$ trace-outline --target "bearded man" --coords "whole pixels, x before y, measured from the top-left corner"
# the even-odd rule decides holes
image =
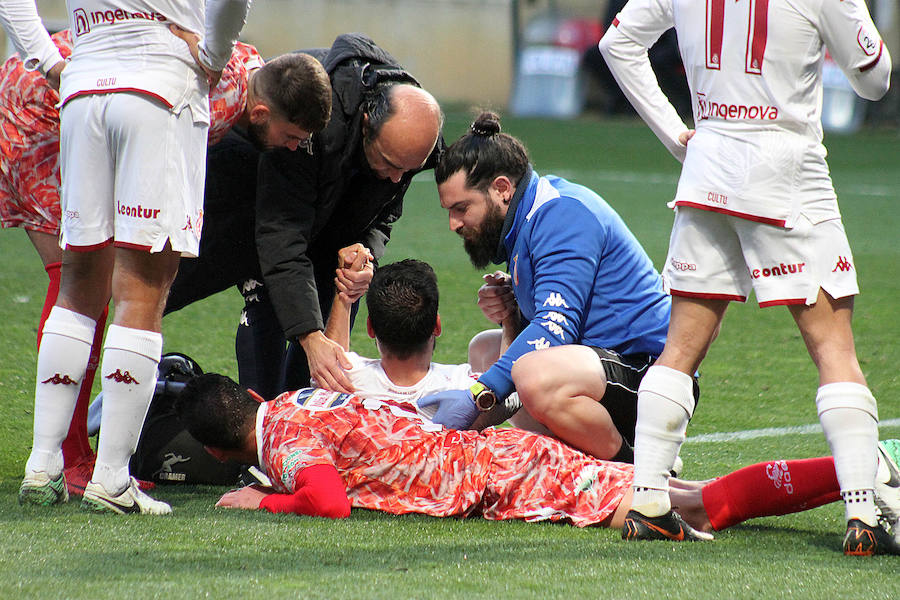
[[[521,418],[534,419],[556,437],[597,458],[632,463],[637,389],[643,375],[664,347],[671,305],[651,260],[614,209],[592,190],[553,176],[541,177],[532,170],[524,144],[500,130],[499,116],[484,112],[461,139],[448,148],[435,172],[441,206],[449,212],[449,227],[463,238],[465,248],[476,267],[507,262],[507,271],[487,275],[479,294],[479,305],[487,318],[498,323],[520,318],[520,333],[499,358],[470,389],[445,391],[419,400],[419,406],[439,405],[433,420],[451,428],[467,428],[479,414],[516,391],[527,414],[517,414],[512,423],[522,427]]]

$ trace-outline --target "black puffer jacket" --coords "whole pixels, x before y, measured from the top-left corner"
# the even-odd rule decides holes
[[[321,305],[330,306],[337,250],[359,241],[373,252],[376,260],[382,256],[394,222],[401,216],[403,198],[416,172],[407,172],[397,184],[387,179],[379,179],[369,167],[363,154],[362,121],[365,95],[380,81],[391,80],[418,84],[391,56],[363,34],[346,34],[338,37],[330,49],[306,50],[322,62],[330,76],[333,88],[333,112],[328,126],[313,138],[313,152],[277,150],[264,153],[259,161],[256,222],[256,244],[263,276],[273,305],[286,337],[291,340],[304,333],[324,327]],[[440,140],[423,168],[432,169],[445,143]]]

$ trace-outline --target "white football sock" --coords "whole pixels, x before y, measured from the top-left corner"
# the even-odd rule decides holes
[[[44,325],[42,342],[38,355],[36,376],[33,443],[31,453],[26,464],[26,472],[45,472],[54,479],[64,468],[61,445],[67,434],[89,358],[97,321],[86,316],[54,305]]]
[[[111,325],[108,330],[101,367],[103,399],[103,406],[96,464],[91,481],[101,484],[113,496],[129,485],[129,461],[136,448],[146,414],[154,393],[157,377],[157,367],[161,354],[163,339],[160,333]]]
[[[874,497],[874,484],[877,467],[878,420],[876,400],[866,386],[851,382],[839,382],[825,385],[819,388],[816,399],[818,415],[833,456],[837,477],[845,504],[846,519],[857,518],[872,526],[877,524]]]
[[[631,507],[649,517],[663,515],[672,508],[668,494],[668,481],[672,467],[685,437],[687,424],[691,417],[695,403],[693,393],[693,377],[665,366],[651,366],[642,380],[638,393],[638,411],[635,440],[634,495]]]

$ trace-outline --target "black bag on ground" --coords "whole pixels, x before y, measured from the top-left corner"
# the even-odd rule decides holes
[[[131,474],[138,478],[160,484],[197,484],[234,485],[238,483],[242,465],[232,461],[222,463],[206,452],[203,446],[187,432],[174,411],[174,402],[184,383],[203,372],[195,360],[181,353],[168,353],[163,355],[159,364],[157,389],[149,408],[137,449],[130,462]]]

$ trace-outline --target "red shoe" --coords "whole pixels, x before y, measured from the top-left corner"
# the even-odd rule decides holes
[[[139,490],[146,491],[153,490],[156,486],[155,482],[134,478],[137,482]]]
[[[64,471],[67,489],[70,496],[83,496],[85,488],[91,478],[95,462],[95,454],[82,458],[79,462],[70,467],[65,468]]]
[[[72,466],[64,469],[67,488],[70,496],[75,496],[82,497],[86,486],[90,482],[94,469],[96,457],[95,453],[82,458],[81,460]],[[156,486],[155,482],[137,479],[139,489],[146,491],[154,489]]]

